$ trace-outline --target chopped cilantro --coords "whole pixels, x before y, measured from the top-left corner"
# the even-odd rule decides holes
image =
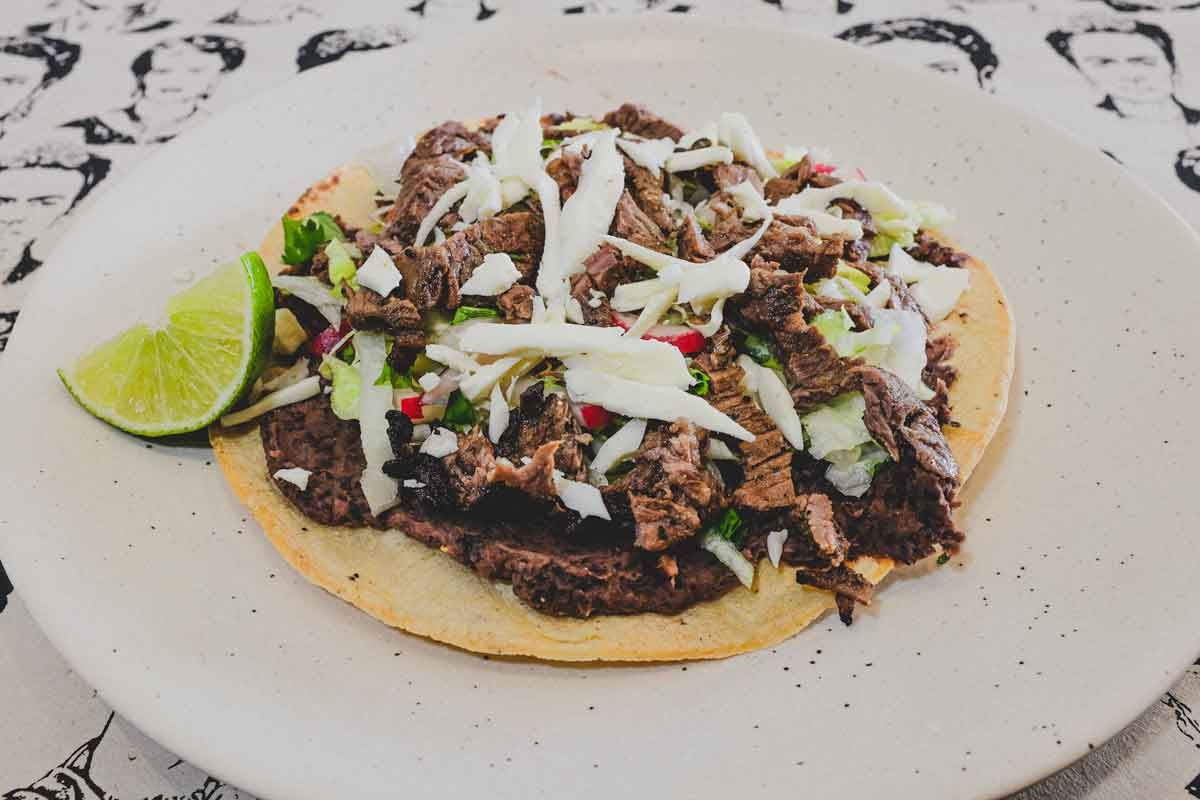
[[[343,241],[345,236],[334,218],[326,212],[316,212],[302,219],[296,219],[285,216],[281,219],[284,235],[284,246],[283,261],[288,264],[295,265],[304,263],[311,259],[314,254],[321,245],[331,241]]]
[[[465,306],[461,306],[456,310],[451,322],[452,325],[461,323],[471,319],[488,318],[499,318],[499,313],[496,309],[490,308]]]
[[[702,397],[708,395],[710,388],[710,376],[702,370],[696,367],[690,367],[689,372],[696,381],[688,390],[689,393]]]
[[[477,414],[475,408],[460,390],[455,390],[449,397],[446,409],[442,421],[445,425],[463,433],[472,427],[477,420]]]
[[[551,151],[559,147],[562,143],[563,139],[544,138],[541,144],[541,150],[546,151]]]
[[[547,375],[541,378],[541,382],[543,383],[543,395],[547,390],[563,389],[564,385],[553,375]]]
[[[950,559],[950,554],[943,552],[938,556],[937,560],[937,564],[940,566],[946,564]]]
[[[413,384],[413,380],[410,372],[401,371],[394,369],[390,363],[385,361],[383,368],[379,376],[374,383],[376,385],[390,385],[394,388],[411,388]]]
[[[736,509],[730,507],[725,512],[720,521],[714,529],[719,536],[737,546],[741,546],[744,535],[739,532],[743,522]]]
[[[737,349],[749,355],[756,363],[772,369],[781,370],[783,366],[775,357],[764,339],[754,334],[742,331],[738,331],[740,342],[737,342]]]

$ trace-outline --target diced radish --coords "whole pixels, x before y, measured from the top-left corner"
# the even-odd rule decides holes
[[[592,404],[584,404],[579,406],[579,411],[583,424],[590,429],[600,429],[606,427],[612,418],[610,412],[600,406]]]
[[[642,339],[661,341],[672,345],[679,349],[684,355],[690,355],[702,351],[705,345],[704,335],[697,330],[687,326],[679,325],[657,325],[642,335]],[[624,330],[628,330],[637,318],[614,311],[611,316],[615,324]]]
[[[422,400],[419,395],[408,396],[400,400],[400,411],[415,421],[423,418]]]
[[[313,337],[309,342],[308,348],[310,353],[319,358],[327,353],[345,336],[350,333],[351,327],[348,320],[343,319],[339,327],[330,326]]]
[[[821,174],[829,174],[835,171],[836,167],[832,165],[818,162],[813,164],[812,170],[814,173]]]

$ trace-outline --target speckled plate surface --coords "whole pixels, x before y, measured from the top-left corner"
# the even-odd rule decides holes
[[[0,552],[24,599],[68,660],[114,707],[171,749],[236,785],[271,798],[620,796],[725,797],[783,791],[817,797],[978,797],[1009,791],[1069,762],[1117,730],[1154,699],[1195,655],[1200,583],[1195,580],[1195,298],[1200,295],[1200,244],[1184,224],[1108,159],[1002,104],[830,41],[777,32],[742,32],[665,19],[509,23],[445,49],[411,46],[307,75],[182,137],[118,187],[73,230],[44,269],[0,368],[5,400],[0,432],[7,463],[0,493]],[[148,298],[177,288],[176,276],[252,247],[300,189],[361,148],[446,118],[470,118],[526,102],[537,93],[549,108],[601,109],[634,97],[689,125],[731,108],[746,111],[768,143],[831,144],[840,158],[918,198],[936,198],[959,210],[951,234],[991,264],[1008,290],[1018,321],[1018,368],[1007,422],[965,493],[966,550],[950,566],[897,577],[850,630],[829,619],[776,649],[713,663],[632,667],[567,667],[478,657],[394,632],[304,582],[286,567],[232,496],[204,448],[144,444],[106,428],[75,408],[52,369],[130,319]]]

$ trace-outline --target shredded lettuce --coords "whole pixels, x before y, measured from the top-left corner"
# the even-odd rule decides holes
[[[459,324],[472,319],[491,318],[499,318],[499,313],[496,309],[483,307],[461,306],[456,310],[451,322],[451,325]]]
[[[332,286],[332,293],[337,297],[342,297],[342,284],[344,283],[355,289],[359,288],[356,279],[357,268],[354,259],[359,257],[360,253],[355,246],[339,240],[333,240],[327,244],[324,251],[329,260],[329,275]]]
[[[851,392],[838,397],[829,403],[803,416],[801,420],[809,441],[809,451],[814,458],[825,459],[828,454],[843,450],[849,450],[873,441],[864,423],[865,400],[861,392]]]
[[[864,272],[843,262],[839,262],[836,275],[848,281],[864,294],[870,290],[870,276]]]
[[[851,449],[828,453],[826,457],[830,464],[826,471],[825,476],[842,494],[854,497],[861,497],[869,488],[874,475],[879,466],[889,460],[888,453],[874,441]]]
[[[332,392],[330,396],[331,407],[337,417],[346,420],[358,419],[359,414],[358,410],[361,382],[358,368],[347,363],[338,358],[334,358],[326,355],[323,360],[323,364],[329,371],[332,377]]]
[[[723,539],[732,543],[736,546],[740,546],[745,535],[740,532],[743,522],[738,512],[732,506],[725,511],[718,523],[713,530]]]
[[[332,241],[343,241],[345,236],[334,218],[326,212],[315,212],[302,219],[297,219],[285,216],[281,219],[284,235],[284,246],[283,261],[288,264],[295,265],[304,263],[310,260],[321,244]]]
[[[395,369],[389,362],[385,362],[380,374],[373,384],[378,385],[389,385],[395,389],[412,388],[414,381],[411,371],[400,371]]]

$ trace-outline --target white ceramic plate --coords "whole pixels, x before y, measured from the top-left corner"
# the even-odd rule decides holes
[[[387,797],[742,797],[780,790],[812,797],[986,796],[1017,788],[1087,752],[1150,704],[1196,653],[1195,462],[1197,239],[1183,223],[1107,158],[1005,105],[822,38],[721,29],[667,18],[497,25],[438,49],[416,45],[316,72],[224,115],[165,149],[77,224],[40,276],[3,362],[5,479],[0,487],[0,545],[22,597],[73,666],[119,711],[169,748],[236,785],[272,798]],[[830,144],[839,158],[917,198],[939,199],[960,212],[952,233],[995,267],[1009,293],[1019,324],[1018,372],[1007,422],[967,489],[961,519],[970,536],[962,558],[917,580],[896,578],[849,630],[830,618],[777,648],[720,662],[632,667],[569,667],[481,658],[388,629],[294,576],[233,497],[205,450],[148,445],[107,428],[76,408],[52,370],[129,320],[146,302],[177,288],[176,276],[250,249],[303,187],[361,148],[444,119],[476,117],[526,103],[539,93],[549,109],[603,110],[634,98],[689,126],[732,108],[745,111],[769,144]]]

